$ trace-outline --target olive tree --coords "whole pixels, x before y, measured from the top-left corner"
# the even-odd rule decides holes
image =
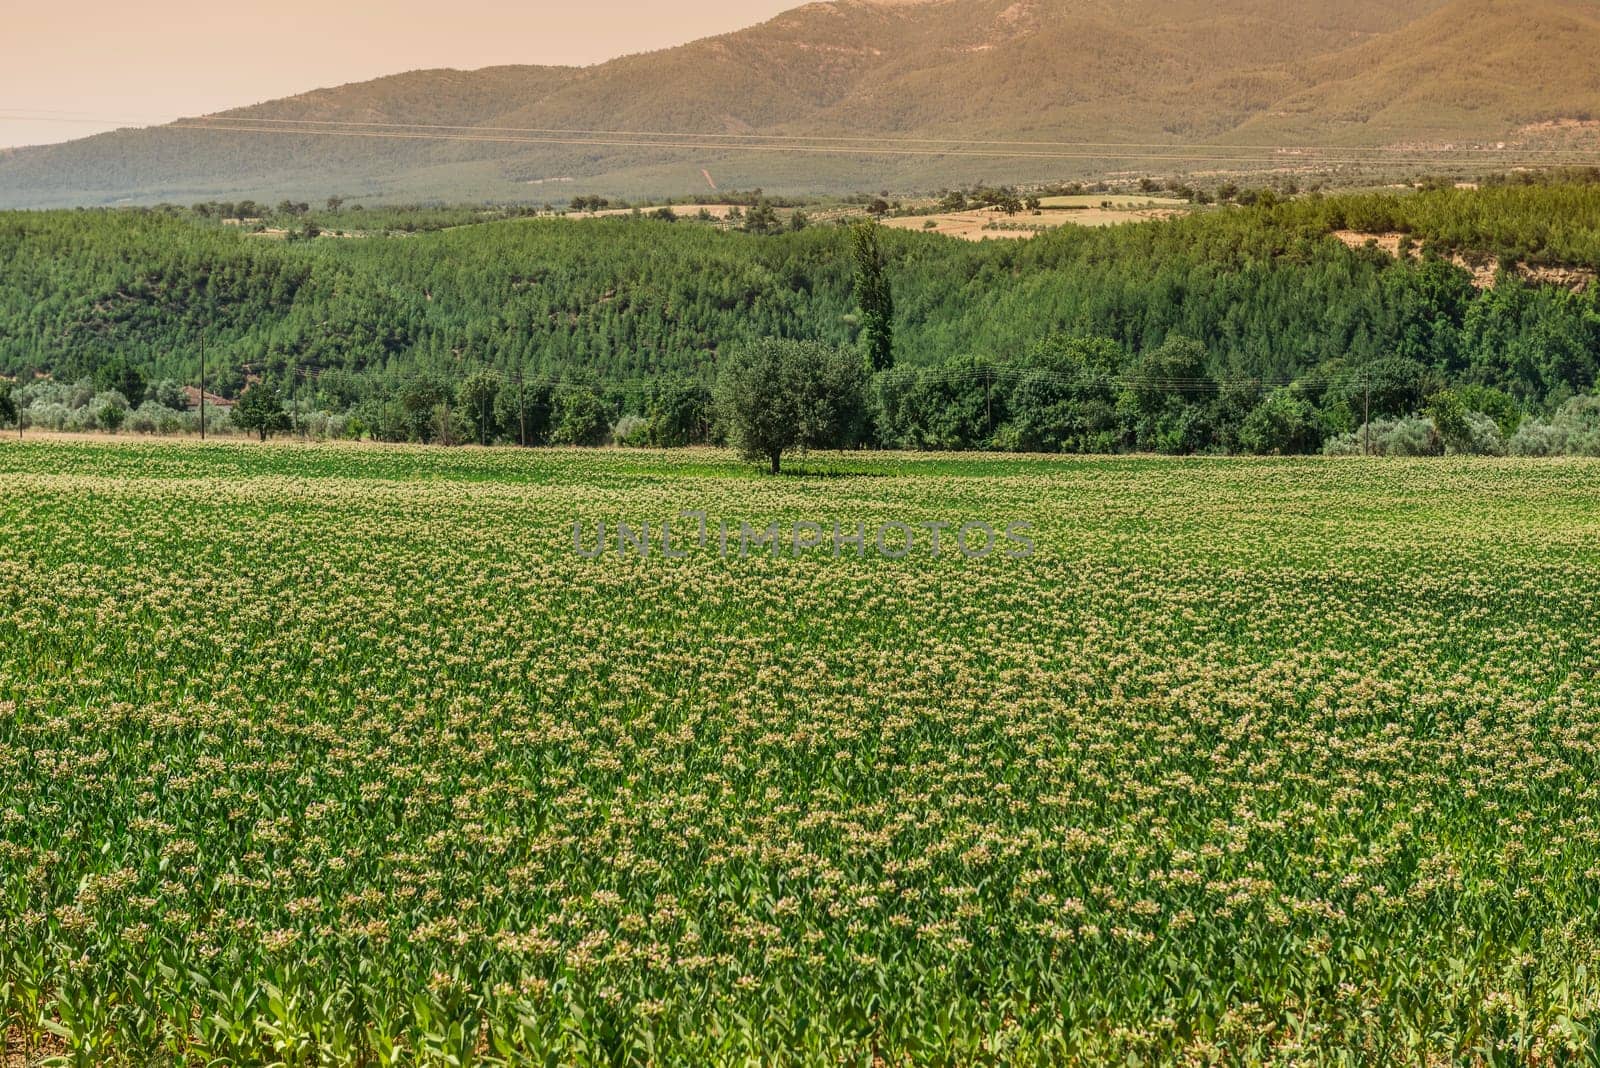
[[[732,442],[746,460],[767,460],[772,474],[779,474],[782,454],[793,449],[849,447],[859,442],[864,424],[867,371],[859,354],[815,342],[768,338],[734,350],[721,367],[714,395],[715,409]]]

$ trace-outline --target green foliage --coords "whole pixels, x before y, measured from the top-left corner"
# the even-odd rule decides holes
[[[1369,425],[1360,426],[1351,432],[1333,437],[1323,446],[1326,455],[1368,455],[1409,458],[1441,455],[1445,450],[1444,443],[1431,419],[1418,416],[1407,416],[1393,419],[1376,419]]]
[[[638,448],[651,446],[649,423],[645,418],[634,415],[625,415],[614,424],[610,432],[611,441],[617,446]]]
[[[1239,441],[1244,450],[1258,454],[1289,455],[1312,453],[1321,445],[1320,428],[1314,409],[1294,391],[1285,389],[1275,392],[1246,417],[1239,431]]]
[[[104,392],[115,392],[120,394],[130,406],[136,406],[143,402],[146,390],[145,375],[124,356],[117,355],[100,364],[95,370],[93,378],[97,389]]]
[[[853,227],[851,233],[852,251],[855,268],[854,297],[861,316],[861,339],[866,351],[868,364],[874,372],[883,372],[894,365],[894,304],[879,237],[879,227],[873,222],[862,222]]]
[[[1468,384],[1453,391],[1469,412],[1481,413],[1493,420],[1503,437],[1508,438],[1515,434],[1524,416],[1522,409],[1513,398],[1495,388],[1478,384]]]
[[[1005,408],[1010,421],[1003,439],[1007,447],[1033,452],[1113,452],[1122,446],[1127,436],[1118,414],[1118,380],[1127,356],[1115,342],[1104,338],[1083,338],[1059,335],[1032,346],[1024,358],[1022,373],[1016,377]]]
[[[847,350],[812,341],[767,339],[736,349],[723,364],[715,387],[715,407],[730,440],[746,460],[766,460],[773,475],[779,473],[782,454],[797,448],[843,448],[857,443],[863,430],[866,376],[861,360]]]
[[[1132,443],[1140,450],[1172,454],[1197,452],[1208,442],[1209,420],[1203,405],[1189,403],[1189,395],[1195,390],[1207,390],[1212,384],[1207,371],[1208,355],[1204,345],[1191,338],[1173,334],[1160,346],[1145,353],[1132,364],[1118,407],[1130,424]]]
[[[0,380],[0,424],[8,424],[15,423],[19,417],[19,408],[14,393],[14,384],[7,380]]]
[[[501,437],[500,409],[497,404],[501,384],[499,378],[486,372],[480,371],[463,380],[456,389],[456,410],[459,414],[461,439],[485,445],[495,443]]]
[[[671,448],[710,442],[713,417],[712,393],[709,388],[693,381],[681,379],[665,379],[650,385],[645,396],[644,442],[656,447]]]
[[[187,410],[188,402],[181,385],[173,379],[162,379],[151,384],[147,391],[147,400],[163,408],[179,412]]]
[[[571,446],[597,446],[605,443],[610,433],[611,418],[601,397],[590,388],[567,388],[555,395],[552,415],[553,423],[550,439],[551,444]]]
[[[458,442],[457,424],[452,424],[449,407],[453,391],[446,380],[432,376],[424,376],[406,383],[382,403],[382,416],[374,421],[374,434],[381,439],[400,442],[409,441],[428,443],[438,440],[447,445]]]
[[[1471,430],[1467,420],[1468,410],[1460,397],[1452,392],[1446,391],[1434,395],[1429,401],[1428,414],[1446,447],[1461,452],[1461,446],[1471,440]]]
[[[277,389],[269,384],[257,382],[245,390],[231,414],[231,423],[240,429],[256,433],[261,441],[266,441],[271,434],[284,432],[292,428],[292,420]]]
[[[1600,456],[1600,396],[1582,396],[1569,399],[1547,420],[1530,418],[1523,421],[1506,445],[1511,455],[1537,457],[1558,456]]]
[[[384,223],[342,240],[272,242],[193,214],[133,210],[0,214],[0,373],[75,381],[126,366],[150,381],[198,384],[201,333],[205,333],[209,388],[234,397],[245,384],[244,363],[282,389],[311,369],[319,408],[357,414],[369,433],[386,440],[522,440],[499,400],[483,436],[456,393],[479,370],[552,390],[572,381],[595,383],[612,418],[626,411],[649,418],[648,395],[658,381],[710,386],[726,353],[762,337],[810,337],[835,346],[859,339],[876,365],[907,375],[876,390],[880,443],[952,448],[1237,450],[1243,421],[1270,390],[1294,383],[1330,434],[1360,426],[1371,380],[1374,420],[1413,414],[1440,388],[1496,390],[1503,400],[1482,402],[1508,437],[1519,412],[1546,413],[1594,387],[1600,358],[1600,287],[1574,292],[1509,275],[1485,292],[1443,255],[1512,243],[1520,260],[1600,267],[1600,185],[1548,185],[1283,200],[1146,225],[1056,231],[1025,242],[966,243],[920,233],[825,226],[766,236],[629,219],[522,219],[480,209],[419,209],[411,236],[400,209],[307,213],[326,231],[368,214]],[[1039,375],[1022,385],[1033,348],[1058,337],[1098,337],[1116,346],[1115,373],[1099,371],[1072,389]],[[1175,335],[1199,343],[1181,389],[1124,388],[1123,379],[1152,376],[1147,361]],[[1411,261],[1349,248],[1325,235],[1339,227],[1410,232],[1429,252]],[[535,410],[529,442],[546,441],[551,423]],[[405,395],[420,378],[439,386],[431,398]],[[957,377],[977,365],[998,369],[993,380]]]
[[[770,201],[763,199],[748,212],[743,224],[743,229],[748,233],[767,235],[783,232],[783,224]]]
[[[494,418],[507,440],[530,446],[544,445],[548,442],[552,429],[554,414],[554,393],[549,385],[512,381],[496,390]]]
[[[721,454],[0,441],[0,1037],[8,1063],[109,1067],[814,1068],[818,1066],[1539,1065],[1586,1064],[1600,984],[1591,937],[1600,846],[1588,820],[1600,723],[1594,531],[1600,464],[1501,460],[1350,462],[827,455],[828,477],[766,480]],[[921,527],[909,560],[822,546],[782,558],[718,553],[717,522],[865,522],[1032,518],[1034,557],[964,559],[949,528],[937,560]],[[571,528],[670,520],[681,560],[651,559],[581,558]],[[682,510],[705,512],[710,534],[701,544]],[[1600,426],[1594,404],[1571,424]]]
[[[956,357],[932,369],[905,366],[875,377],[873,399],[877,440],[888,448],[941,451],[988,448],[1008,416],[1008,385],[992,361],[981,357]]]
[[[1399,357],[1390,357],[1373,361],[1365,366],[1350,368],[1350,372],[1341,385],[1331,390],[1327,400],[1332,404],[1343,404],[1358,420],[1365,417],[1369,406],[1371,419],[1396,417],[1415,413],[1422,408],[1430,377],[1423,365],[1416,360]]]
[[[94,410],[94,423],[98,428],[114,433],[123,425],[127,418],[128,408],[118,400],[109,400],[98,405]],[[109,394],[113,398],[120,398],[120,394]]]

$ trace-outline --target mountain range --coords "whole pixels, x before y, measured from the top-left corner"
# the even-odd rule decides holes
[[[1100,175],[1347,169],[1391,172],[1468,152],[1473,163],[1600,160],[1600,0],[1332,0],[1308,5],[1266,0],[834,0],[804,6],[742,31],[583,68],[522,66],[409,72],[155,127],[116,131],[62,144],[0,151],[0,206],[26,207],[240,198],[561,201],[576,193],[682,196],[714,185],[792,194],[927,189],[978,181],[1042,181]]]

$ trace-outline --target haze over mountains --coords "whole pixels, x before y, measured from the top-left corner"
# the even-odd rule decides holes
[[[1600,130],[1600,0],[1334,0],[1310,5],[1263,0],[837,0],[805,6],[743,31],[585,68],[533,67],[417,71],[305,94],[207,118],[0,153],[0,206],[30,206],[279,197],[560,201],[575,193],[680,195],[706,189],[705,169],[720,186],[795,193],[938,187],[973,181],[1037,181],[1116,172],[1149,173],[1294,167],[1299,158],[1285,147],[1309,145],[1359,156],[1370,148],[1429,153],[1466,144],[1499,148],[1509,162],[1554,149],[1594,149]],[[977,145],[1005,140],[1140,143],[1138,148]],[[888,139],[948,138],[951,144],[891,143]]]

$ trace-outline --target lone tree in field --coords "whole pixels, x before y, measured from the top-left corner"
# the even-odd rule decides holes
[[[258,382],[245,391],[232,413],[232,424],[240,429],[257,431],[261,441],[265,442],[271,433],[287,431],[291,428],[291,419],[276,389],[263,383]]]
[[[713,401],[732,442],[746,460],[767,460],[772,474],[779,474],[782,454],[796,448],[844,448],[858,443],[863,423],[867,373],[858,354],[818,343],[769,338],[735,350],[721,367]]]
[[[852,233],[852,245],[855,268],[854,291],[862,322],[862,339],[872,371],[881,372],[893,366],[893,302],[875,222],[864,222],[856,225]]]

